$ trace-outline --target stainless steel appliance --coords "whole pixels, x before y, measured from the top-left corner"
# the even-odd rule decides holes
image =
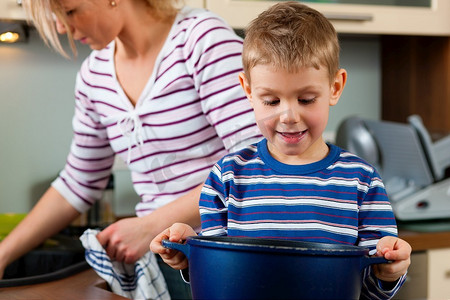
[[[369,120],[356,117],[350,117],[344,120],[340,125],[337,132],[336,141],[337,145],[354,153],[375,166],[381,175],[394,210],[397,219],[406,221],[450,218],[450,178],[446,178],[446,171],[450,164],[450,135],[433,142],[420,117],[416,115],[411,115],[406,124],[386,121]]]

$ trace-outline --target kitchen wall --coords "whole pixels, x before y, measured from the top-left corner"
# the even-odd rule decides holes
[[[89,52],[86,48],[80,48],[79,59],[72,61],[65,59],[44,45],[37,34],[34,30],[30,32],[29,42],[8,45],[0,43],[0,212],[27,212],[48,186],[51,181],[58,173],[64,163],[71,139],[71,121],[74,100],[73,95],[75,77],[82,60]]]
[[[73,112],[73,92],[76,73],[82,61],[90,51],[87,47],[80,48],[79,59],[72,61],[64,59],[44,45],[35,31],[31,31],[29,42],[11,45],[0,44],[0,213],[9,212],[28,212],[63,166],[71,140],[71,120]],[[331,111],[326,137],[332,140],[337,126],[345,117],[356,114],[364,117],[376,119],[380,117],[380,74],[379,39],[375,36],[342,36],[341,41],[342,50],[341,65],[349,71],[348,83],[340,102]],[[127,207],[121,204],[122,211],[133,211],[134,201]],[[127,182],[126,175],[123,181]]]
[[[346,35],[340,37],[341,49],[341,67],[346,69],[348,73],[348,77],[347,84],[341,97],[337,105],[331,108],[330,113],[330,119],[328,124],[327,131],[333,138],[336,129],[344,118],[353,115],[358,115],[364,118],[379,119],[381,116],[381,76],[380,39],[376,36],[355,36]]]

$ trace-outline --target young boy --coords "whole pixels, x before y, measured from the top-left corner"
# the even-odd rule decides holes
[[[386,299],[392,297],[404,282],[410,261],[411,248],[408,243],[396,237],[397,231],[395,219],[381,179],[374,168],[356,156],[324,141],[322,136],[327,124],[330,106],[336,105],[343,91],[347,78],[346,70],[339,68],[339,45],[337,35],[331,23],[320,13],[304,5],[292,1],[276,4],[260,15],[247,28],[243,51],[244,73],[240,73],[240,82],[254,110],[257,122],[265,139],[238,152],[226,156],[215,165],[203,188],[200,203],[202,226],[201,235],[223,235],[245,237],[276,238],[328,243],[338,243],[365,246],[394,263],[375,265],[366,269],[361,297],[371,299]],[[161,241],[166,238],[177,242],[197,233],[186,224],[175,224],[154,239],[150,246],[152,251],[160,254],[166,263],[177,269],[184,269],[189,265],[181,252],[162,248]]]

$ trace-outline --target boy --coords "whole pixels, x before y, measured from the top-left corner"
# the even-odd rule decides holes
[[[257,122],[265,139],[236,153],[227,155],[214,166],[203,188],[200,203],[200,210],[202,222],[202,235],[222,235],[246,237],[297,239],[315,242],[352,244],[371,248],[378,255],[382,255],[394,263],[378,265],[365,269],[362,298],[375,299],[387,299],[392,297],[404,282],[410,261],[411,246],[397,237],[397,230],[394,216],[381,179],[374,168],[359,158],[333,145],[325,143],[322,136],[328,121],[329,107],[337,104],[346,82],[347,72],[339,67],[339,45],[336,32],[330,22],[320,13],[304,5],[292,1],[276,4],[263,13],[251,23],[246,32],[243,54],[244,72],[239,75],[240,82],[254,110]],[[175,224],[154,239],[150,246],[152,251],[160,254],[166,263],[177,269],[185,269],[188,265],[183,253],[161,247],[161,239],[168,238],[172,241],[180,241],[191,235],[195,235],[195,230],[184,224]]]

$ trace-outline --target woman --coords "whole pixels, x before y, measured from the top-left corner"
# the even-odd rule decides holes
[[[6,265],[62,229],[99,199],[110,175],[115,155],[121,156],[131,170],[134,187],[142,200],[136,207],[137,217],[120,220],[111,225],[96,236],[112,260],[133,263],[148,251],[148,244],[161,231],[176,222],[187,223],[194,227],[199,227],[198,202],[201,186],[214,163],[227,152],[235,150],[260,138],[251,110],[239,85],[237,74],[242,70],[241,59],[242,41],[220,18],[202,9],[176,8],[178,0],[28,0],[25,5],[43,39],[63,55],[67,56],[58,40],[58,34],[67,34],[76,55],[74,40],[90,46],[94,51],[83,63],[77,77],[75,92],[74,136],[66,166],[24,221],[0,244],[0,279]]]

